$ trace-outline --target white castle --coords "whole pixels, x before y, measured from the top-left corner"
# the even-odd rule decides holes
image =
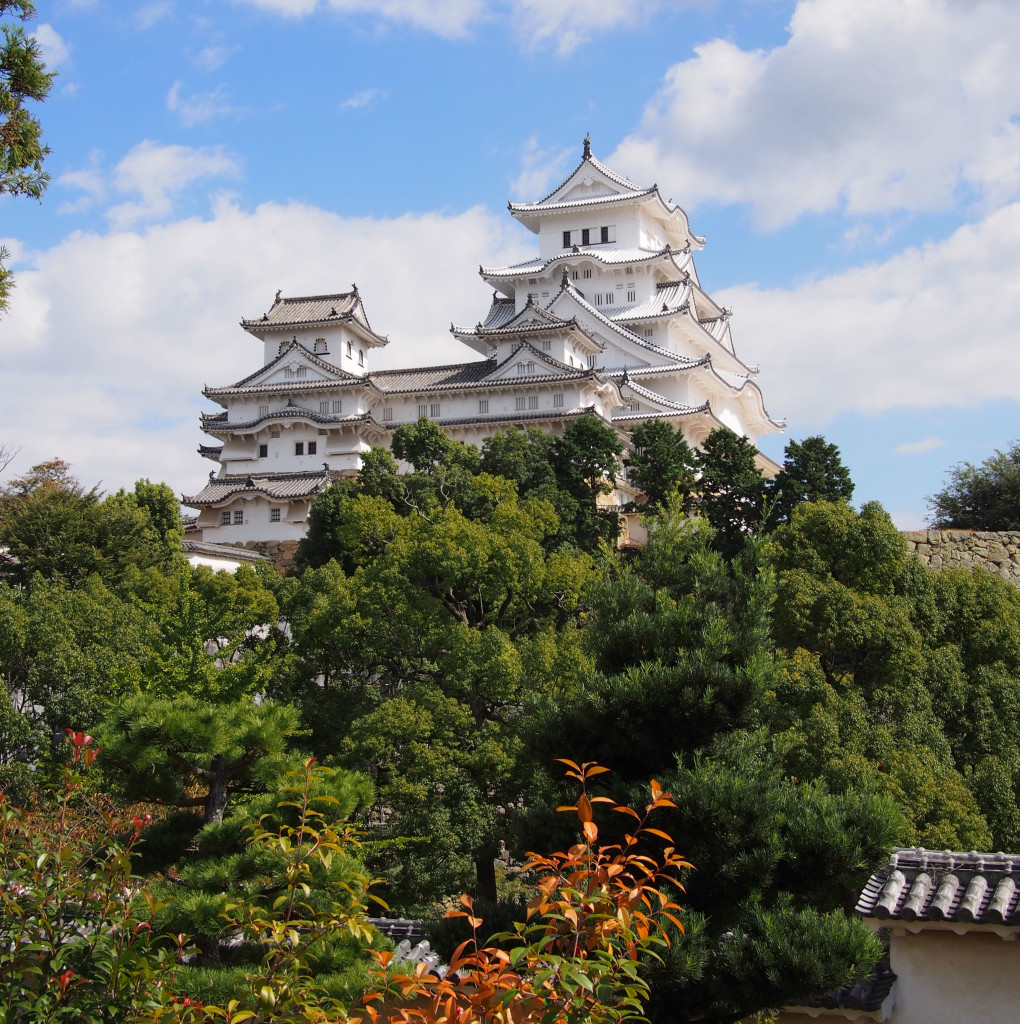
[[[511,215],[539,238],[539,256],[509,267],[480,267],[480,275],[495,291],[486,318],[474,327],[451,327],[453,335],[482,357],[453,365],[371,371],[372,352],[389,341],[372,328],[357,289],[332,295],[276,299],[267,313],[240,325],[263,343],[263,366],[236,384],[203,390],[224,411],[202,416],[202,429],[221,443],[198,450],[220,466],[200,493],[182,499],[200,512],[196,525],[204,541],[231,544],[299,539],[305,534],[310,503],[339,471],[359,469],[362,455],[374,445],[388,446],[395,427],[428,416],[449,436],[472,444],[519,426],[560,434],[571,419],[592,413],[618,429],[625,443],[629,429],[649,419],[669,419],[696,446],[716,427],[724,426],[752,440],[786,426],[767,414],[752,367],[735,355],[727,310],[717,305],[700,287],[692,255],[705,241],[691,232],[685,211],[663,198],[657,186],[641,188],[596,160],[586,137],[581,162],[558,187],[537,202],[508,204]],[[623,503],[635,495],[634,489],[622,478],[610,502]],[[771,476],[779,467],[759,455],[762,469]]]

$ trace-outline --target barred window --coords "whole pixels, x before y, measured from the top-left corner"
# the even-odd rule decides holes
[[[277,523],[281,521],[281,508],[270,508],[270,522]]]
[[[526,406],[526,400],[524,396],[516,397],[516,410],[521,411],[525,410]]]
[[[244,521],[244,515],[243,510],[238,510],[233,512],[233,521],[234,525],[242,525]]]
[[[392,407],[384,407],[382,417],[384,422],[392,421],[393,417],[393,412]]]
[[[319,408],[320,414],[329,414],[329,401],[320,401]]]
[[[269,412],[269,404],[259,405],[259,416],[260,418],[268,416]]]
[[[439,418],[441,409],[440,404],[431,404],[429,407],[429,413],[430,417],[435,418]]]
[[[310,441],[307,445],[307,455],[313,455],[317,453],[317,441]]]
[[[342,400],[332,400],[332,414],[340,414],[342,411]]]
[[[563,407],[564,403],[564,397],[562,393],[558,393],[553,395],[553,405],[555,408],[559,408]]]
[[[488,413],[489,409],[489,404],[488,400],[479,400],[479,413],[484,414]]]
[[[530,396],[527,401],[528,409],[530,410],[534,410],[538,408],[538,396]]]
[[[231,521],[231,513],[227,510],[223,510],[220,514],[220,525],[230,525]]]
[[[304,455],[304,442],[295,442],[294,448],[296,456],[300,456]]]

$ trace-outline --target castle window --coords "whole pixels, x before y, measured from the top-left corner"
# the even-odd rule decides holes
[[[384,407],[382,414],[383,421],[386,422],[392,421],[393,417],[393,412],[392,407]]]
[[[646,338],[652,338],[654,334],[654,328],[646,328],[643,333]]]
[[[332,405],[332,414],[340,414],[342,411],[342,400],[333,400]]]
[[[244,519],[244,515],[243,510],[238,510],[233,512],[233,525],[243,525]]]
[[[575,270],[571,272],[571,279],[573,280],[577,280],[579,276],[578,272],[579,271]]]
[[[633,268],[629,266],[628,266],[624,272],[628,275],[633,275]]]
[[[319,408],[320,414],[324,414],[324,415],[329,413],[329,401],[320,401]]]
[[[287,343],[286,341],[280,341],[278,345],[278,349],[277,356],[282,355],[283,352]]]
[[[328,431],[325,429],[320,429],[316,432],[320,436],[328,436]]]
[[[489,404],[488,400],[479,400],[479,413],[484,414],[488,413],[489,409]]]
[[[636,302],[636,290],[628,290],[627,295],[627,300],[630,302]]]
[[[231,514],[229,510],[223,510],[220,514],[220,526],[230,525],[231,521]]]
[[[564,403],[564,397],[562,393],[558,393],[553,395],[553,408],[562,408]]]
[[[298,378],[302,378],[306,377],[307,372],[307,368],[304,366],[299,366],[296,370],[296,375]]]
[[[284,372],[285,378],[289,379],[293,379],[294,375],[294,371],[291,367],[286,367]]]
[[[600,242],[604,244],[609,242],[609,229],[606,225],[600,228]]]
[[[628,407],[631,412],[638,412],[640,409],[640,402],[636,401],[631,401]]]
[[[568,229],[562,232],[563,242],[563,247],[568,249],[571,245],[571,233]]]
[[[268,458],[268,444],[259,444],[259,458]]]
[[[551,339],[544,339],[542,342],[542,349],[545,351],[551,351],[552,344],[551,343]]]
[[[429,407],[429,413],[430,417],[435,418],[439,418],[441,409],[440,404],[431,404]]]
[[[358,364],[363,367],[364,364],[364,353],[363,349],[359,349],[358,354]]]
[[[589,368],[595,368],[597,359],[597,355],[589,355],[587,358]]]
[[[596,293],[594,296],[594,303],[597,307],[602,305],[602,297],[601,293]]]
[[[318,354],[328,354],[326,339],[321,337],[314,340],[314,344],[313,351]]]
[[[524,411],[526,407],[526,400],[524,396],[516,397],[516,406],[515,404],[516,411]]]
[[[527,401],[527,405],[529,410],[534,410],[538,408],[538,396],[530,396]]]
[[[300,456],[304,455],[304,442],[296,442],[294,447],[296,456]]]
[[[606,304],[614,304],[615,300],[613,293],[606,293],[606,299],[605,297]]]
[[[280,427],[271,427],[270,430],[270,438],[280,438]]]
[[[535,365],[534,361],[530,361],[526,364],[526,375],[534,375],[535,371]]]
[[[352,342],[348,340],[345,347],[346,349],[346,356],[348,359],[352,358]]]
[[[586,246],[590,244],[590,229],[586,228],[581,230],[581,234],[582,238],[581,244]]]
[[[427,405],[421,403],[418,407],[418,414],[419,418],[427,416]]]
[[[317,453],[317,441],[310,441],[307,445],[307,455],[313,455]]]
[[[528,282],[529,284],[533,285],[537,283],[537,279],[535,278],[530,278]]]
[[[584,270],[583,273],[584,278],[590,279],[592,275],[592,271],[590,268]]]
[[[264,405],[259,405],[259,417],[264,417],[268,416],[269,410],[268,404]]]
[[[271,508],[270,511],[269,521],[273,523],[277,523],[281,521],[281,508]]]

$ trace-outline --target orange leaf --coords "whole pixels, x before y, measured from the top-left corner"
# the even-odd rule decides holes
[[[589,777],[600,774],[610,772],[609,768],[595,764],[595,765],[588,769],[586,773]]]
[[[594,842],[598,836],[598,829],[596,825],[593,821],[588,820],[583,822],[583,832],[585,837],[589,843]]]
[[[643,831],[655,835],[670,842],[672,841],[672,837],[663,831],[655,828],[647,827],[642,830]]]
[[[591,805],[586,795],[582,794],[579,799],[577,807],[578,816],[581,821],[586,823],[592,821],[592,814]]]

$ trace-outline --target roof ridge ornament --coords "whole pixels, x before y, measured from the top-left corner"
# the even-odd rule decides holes
[[[281,298],[282,289],[278,289],[275,296],[274,304],[279,303]]]
[[[591,147],[591,142],[590,133],[587,133],[583,141],[583,159],[588,160],[592,158]]]

